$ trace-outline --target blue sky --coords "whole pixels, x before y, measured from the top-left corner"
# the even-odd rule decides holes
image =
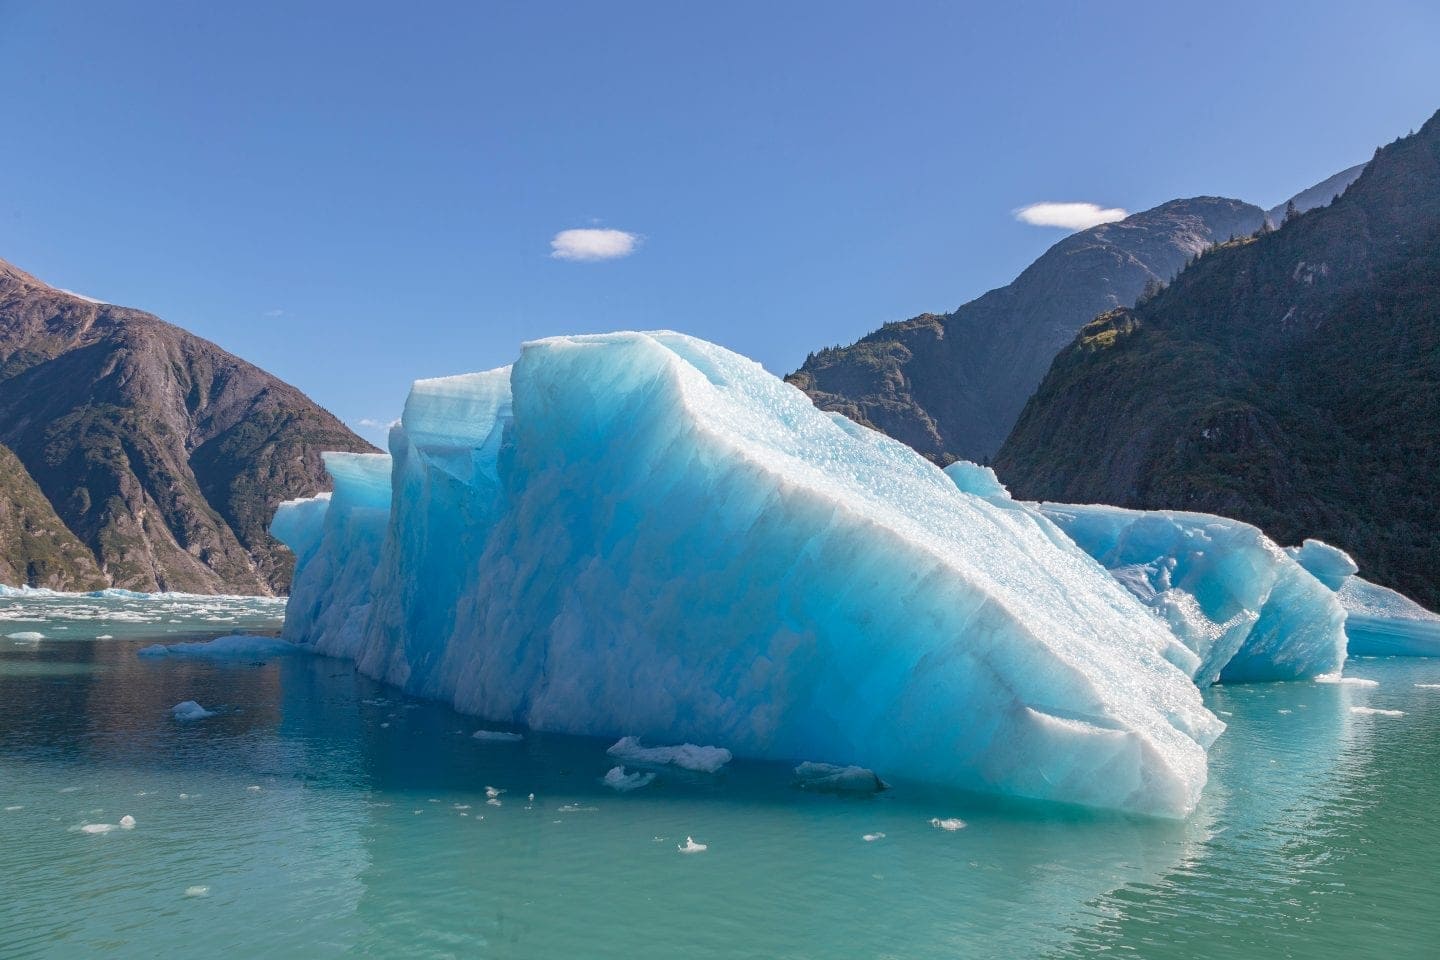
[[[247,4],[51,2],[0,2],[0,79],[6,113],[0,157],[0,256],[64,288],[157,312],[297,384],[352,425],[394,417],[412,378],[488,368],[512,360],[521,340],[564,332],[670,327],[725,343],[783,374],[814,350],[925,310],[945,311],[1011,278],[1066,230],[1020,223],[1014,211],[1037,201],[1076,201],[1136,211],[1174,197],[1221,193],[1269,206],[1418,126],[1440,105],[1440,6],[1432,2],[1306,3],[681,3]],[[618,230],[633,236],[580,234],[551,244],[563,230]],[[586,260],[597,242],[629,255]]]

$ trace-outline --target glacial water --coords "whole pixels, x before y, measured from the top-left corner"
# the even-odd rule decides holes
[[[1377,685],[1297,683],[1212,688],[1205,698],[1230,726],[1212,751],[1210,780],[1197,815],[1183,823],[1140,820],[935,791],[903,782],[874,797],[817,796],[794,788],[788,766],[734,761],[715,776],[663,769],[649,786],[621,795],[603,784],[610,741],[529,734],[519,743],[473,738],[487,724],[361,678],[347,662],[305,655],[211,659],[136,657],[142,646],[279,628],[280,606],[251,600],[0,597],[0,957],[325,956],[490,957],[1235,957],[1430,957],[1440,937],[1440,660],[1353,660],[1346,673]],[[185,723],[170,708],[193,699],[216,715]],[[706,850],[682,854],[688,836]]]

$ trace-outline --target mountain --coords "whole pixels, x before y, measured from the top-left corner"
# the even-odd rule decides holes
[[[1232,199],[1202,197],[1170,202],[1119,221],[1083,230],[1059,241],[1007,286],[991,291],[946,315],[927,314],[887,325],[847,347],[828,348],[812,355],[787,380],[804,390],[820,408],[838,412],[900,440],[941,464],[960,458],[986,462],[996,453],[1053,358],[1095,314],[1134,302],[1150,281],[1167,281],[1195,254],[1218,241],[1256,231],[1265,216],[1260,208]]]
[[[1288,205],[1294,203],[1297,212],[1303,213],[1315,208],[1329,204],[1334,198],[1344,193],[1351,183],[1359,177],[1366,165],[1362,163],[1348,168],[1293,196],[1289,200],[1274,207],[1267,211],[1267,220],[1274,226],[1281,226]]]
[[[1314,536],[1351,552],[1365,577],[1395,588],[1432,607],[1440,603],[1440,297],[1440,117],[1438,113],[1416,134],[1382,148],[1338,201],[1295,218],[1280,230],[1225,245],[1203,256],[1158,295],[1133,309],[1117,309],[1089,323],[1057,358],[997,458],[996,469],[1019,497],[1208,511],[1250,521],[1284,544]]]
[[[7,448],[0,446],[0,583],[12,585],[24,584],[55,589],[95,589],[108,585],[91,553],[62,522],[17,457]]]
[[[294,559],[267,532],[269,517],[278,501],[322,491],[327,483],[320,459],[321,450],[369,451],[373,448],[293,387],[204,340],[141,311],[95,302],[52,287],[0,260],[0,441],[25,469],[6,472],[5,489],[18,513],[0,523],[0,578],[78,589],[104,582],[129,589],[268,594],[287,590]],[[38,541],[11,529],[47,531]]]

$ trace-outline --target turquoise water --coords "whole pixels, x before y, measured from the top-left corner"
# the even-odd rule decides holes
[[[944,793],[904,783],[874,798],[816,796],[792,788],[787,766],[733,762],[716,776],[663,771],[651,786],[621,795],[602,785],[608,740],[530,735],[521,743],[479,742],[470,736],[482,723],[366,680],[341,661],[302,655],[228,661],[137,658],[140,646],[278,627],[279,607],[256,602],[0,597],[0,957],[152,957],[217,951],[230,956],[601,957],[1345,957],[1433,957],[1440,938],[1440,688],[1440,661],[1358,660],[1346,672],[1379,685],[1284,684],[1213,689],[1207,699],[1231,726],[1212,752],[1211,778],[1201,810],[1185,824],[1142,821]],[[217,715],[185,724],[169,717],[170,706],[194,698]],[[955,832],[930,825],[933,818],[964,820]],[[680,854],[688,835],[709,849]],[[1355,707],[1404,711],[1402,716],[1356,712]],[[41,632],[39,641],[3,637]]]

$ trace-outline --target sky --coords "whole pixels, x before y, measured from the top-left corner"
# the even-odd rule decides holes
[[[669,328],[714,340],[785,374],[822,346],[849,342],[886,321],[950,309],[1011,278],[1068,231],[1182,196],[1228,195],[1269,207],[1418,127],[1440,106],[1440,3],[1426,2],[992,3],[565,3],[86,3],[0,0],[0,257],[59,287],[162,315],[296,384],[368,438],[379,442],[412,380],[508,364],[525,340],[564,333]]]

